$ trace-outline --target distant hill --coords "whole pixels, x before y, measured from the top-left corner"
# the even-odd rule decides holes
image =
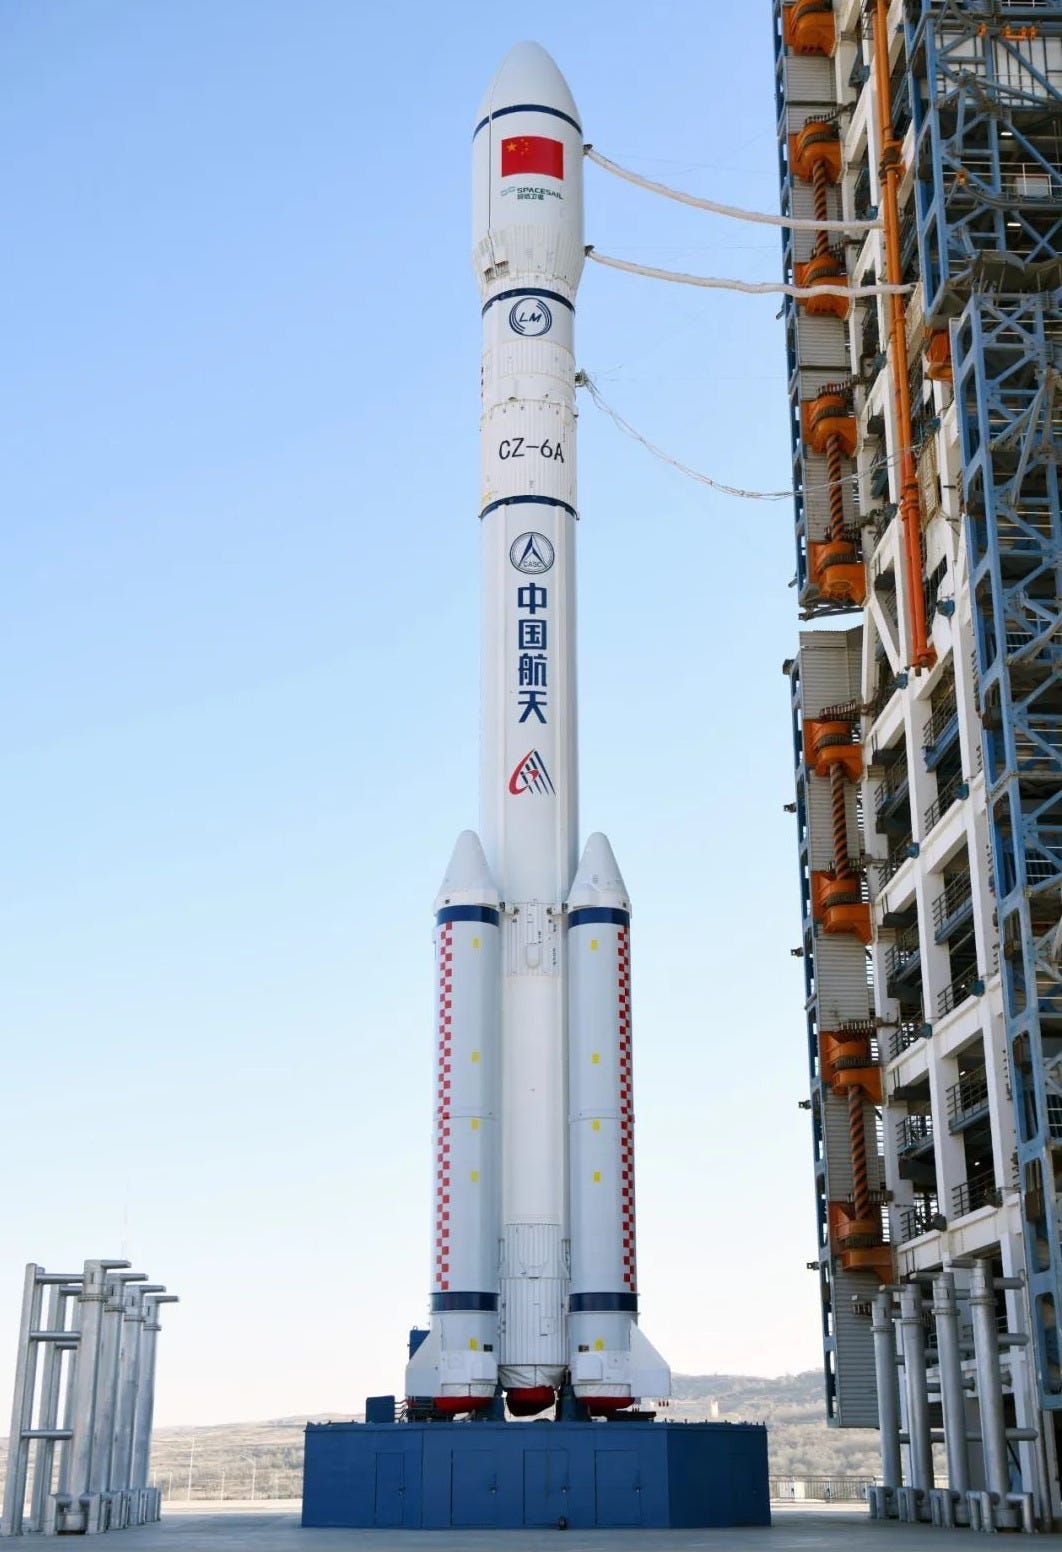
[[[708,1417],[722,1420],[763,1422],[767,1425],[770,1472],[774,1476],[876,1477],[880,1470],[879,1436],[876,1430],[830,1428],[825,1421],[824,1377],[822,1371],[814,1370],[772,1378],[718,1374],[703,1376],[673,1375],[673,1400],[662,1416],[691,1420]]]
[[[771,1470],[773,1476],[875,1477],[879,1470],[878,1435],[872,1430],[834,1430],[824,1423],[823,1374],[815,1370],[773,1378],[733,1375],[674,1375],[672,1403],[658,1415],[676,1420],[718,1420],[766,1422]],[[242,1499],[257,1498],[294,1498],[300,1495],[304,1428],[307,1421],[349,1420],[362,1414],[337,1409],[334,1413],[200,1427],[156,1429],[152,1459],[153,1480],[174,1500],[192,1499]]]

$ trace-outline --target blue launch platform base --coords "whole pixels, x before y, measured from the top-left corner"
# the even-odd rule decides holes
[[[306,1430],[302,1524],[307,1527],[510,1528],[566,1525],[572,1528],[765,1526],[770,1524],[766,1428],[753,1424],[621,1422],[501,1422],[313,1423]]]

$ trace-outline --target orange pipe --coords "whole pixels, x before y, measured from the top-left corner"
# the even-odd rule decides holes
[[[932,667],[936,657],[928,638],[923,582],[919,493],[913,449],[913,432],[909,386],[904,297],[899,292],[888,295],[893,386],[899,432],[903,445],[900,454],[900,506],[906,566],[906,591],[913,638],[912,666],[917,669]],[[888,283],[902,284],[898,190],[902,167],[892,121],[888,39],[887,0],[877,0],[874,21],[874,59],[877,87],[884,232]]]
[[[865,1131],[864,1098],[862,1087],[853,1084],[848,1091],[850,1148],[853,1177],[854,1215],[858,1221],[868,1221],[872,1213],[867,1164],[867,1147]]]
[[[828,214],[827,179],[826,165],[822,159],[816,159],[812,169],[812,176],[815,219],[826,221]],[[819,255],[827,254],[829,247],[829,235],[827,231],[821,230],[816,234],[815,253]]]
[[[846,776],[842,764],[836,763],[830,769],[831,802],[834,845],[834,872],[837,879],[850,880],[856,875],[848,852],[846,794]]]
[[[840,440],[836,434],[831,434],[826,439],[827,474],[829,485],[830,516],[827,531],[827,540],[831,543],[837,543],[844,540],[844,502],[842,480],[841,449]]]

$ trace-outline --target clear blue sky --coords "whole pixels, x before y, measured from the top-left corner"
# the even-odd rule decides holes
[[[192,1423],[360,1408],[365,1393],[400,1388],[406,1330],[426,1308],[430,1182],[432,900],[457,831],[477,821],[479,307],[470,270],[470,126],[485,83],[512,42],[531,34],[559,60],[597,148],[653,176],[763,210],[777,208],[770,7],[542,0],[530,11],[476,1],[371,5],[342,0],[9,0],[0,11],[5,228],[0,425],[4,479],[2,658],[4,844],[0,976],[5,1049],[0,1287],[0,1406],[6,1407],[22,1264],[125,1253],[181,1295],[162,1336],[158,1421]],[[635,901],[634,986],[640,1252],[645,1330],[678,1369],[774,1373],[820,1361],[809,1128],[796,1103],[807,1088],[794,836],[785,658],[797,636],[791,508],[716,497],[649,457],[584,400],[580,424],[580,628],[582,829],[608,832]],[[679,457],[737,485],[783,487],[788,476],[784,351],[776,301],[690,291],[589,267],[580,292],[577,357],[624,416]],[[779,235],[656,200],[587,167],[588,238],[605,253],[701,272],[777,279]]]

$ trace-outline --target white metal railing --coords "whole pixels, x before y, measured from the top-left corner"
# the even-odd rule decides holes
[[[776,1503],[799,1502],[866,1502],[869,1488],[875,1484],[875,1478],[819,1477],[803,1477],[780,1475],[772,1475],[769,1479],[769,1489],[771,1501]]]

